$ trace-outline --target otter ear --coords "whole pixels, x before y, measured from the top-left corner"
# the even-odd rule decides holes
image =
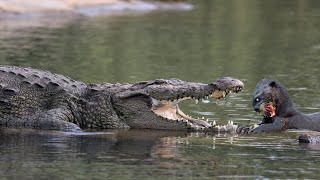
[[[278,84],[274,81],[273,81],[269,83],[269,86],[274,87],[278,86],[276,85]]]

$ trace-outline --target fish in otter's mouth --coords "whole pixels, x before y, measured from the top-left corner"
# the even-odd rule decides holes
[[[204,127],[210,127],[215,125],[215,121],[211,124],[210,124],[206,121],[205,120],[195,119],[181,111],[178,105],[179,102],[186,100],[194,100],[197,105],[199,101],[199,100],[203,98],[203,101],[209,101],[209,98],[216,99],[218,99],[225,98],[229,93],[234,92],[236,93],[242,90],[243,87],[235,87],[234,89],[230,90],[220,91],[222,90],[212,92],[214,93],[208,94],[203,96],[198,99],[190,97],[185,97],[173,100],[158,100],[154,98],[152,98],[152,109],[151,109],[156,115],[166,119],[180,121],[180,120],[188,122],[194,124],[192,125],[196,125]]]
[[[262,103],[260,106],[259,114],[265,116],[265,117],[269,117],[271,118],[275,116],[276,116],[276,108],[274,104],[275,103],[270,102],[268,103]]]

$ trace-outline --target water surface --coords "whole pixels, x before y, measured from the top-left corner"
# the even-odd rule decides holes
[[[211,82],[222,76],[231,76],[242,80],[245,84],[245,89],[240,93],[231,95],[225,100],[212,102],[208,104],[184,102],[180,105],[184,112],[193,116],[205,117],[223,124],[230,120],[242,124],[258,123],[260,118],[251,108],[251,94],[258,81],[265,77],[273,77],[278,79],[287,87],[297,109],[307,113],[318,112],[320,108],[319,80],[320,54],[320,1],[275,1],[259,1],[255,0],[233,1],[211,0],[213,1],[193,1],[194,9],[190,11],[163,11],[139,14],[87,17],[69,17],[53,16],[47,19],[25,18],[9,23],[0,22],[0,64],[26,66],[49,70],[53,72],[67,75],[75,79],[90,83],[113,82],[134,82],[152,79],[173,77],[188,81]],[[11,179],[44,179],[48,178],[61,179],[133,179],[167,178],[178,179],[210,179],[215,176],[223,178],[247,179],[262,178],[303,178],[316,179],[319,172],[319,147],[299,145],[295,140],[301,131],[293,131],[271,134],[240,136],[235,135],[199,134],[189,134],[182,132],[150,131],[105,131],[97,133],[67,134],[57,132],[9,130],[3,129],[1,133],[0,144],[1,161],[0,166],[1,177]]]

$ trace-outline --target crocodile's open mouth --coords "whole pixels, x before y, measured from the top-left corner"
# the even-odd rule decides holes
[[[195,119],[181,111],[178,105],[179,102],[186,100],[194,100],[197,104],[201,98],[205,101],[207,101],[210,99],[208,98],[217,99],[225,98],[229,93],[234,92],[236,93],[242,90],[242,87],[236,87],[230,90],[220,91],[215,91],[211,94],[204,95],[204,96],[199,99],[195,99],[191,97],[185,97],[177,99],[172,101],[164,100],[158,100],[154,98],[152,98],[152,111],[157,115],[170,120],[183,120],[187,122],[189,122],[195,125],[207,127],[212,126],[206,121],[204,121],[199,119]]]

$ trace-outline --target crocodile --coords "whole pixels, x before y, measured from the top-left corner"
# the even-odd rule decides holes
[[[232,92],[236,93],[242,90],[244,86],[240,80],[229,77],[223,77],[214,82],[208,84],[193,82],[188,82],[173,78],[171,79],[159,79],[139,82],[131,84],[127,83],[115,83],[87,84],[83,82],[74,80],[69,77],[43,70],[12,66],[0,66],[0,126],[15,128],[24,128],[45,129],[67,131],[81,131],[88,128],[95,129],[113,129],[118,128],[155,129],[176,130],[199,131],[231,131],[238,127],[231,122],[223,126],[216,125],[203,120],[193,118],[182,112],[178,105],[178,103],[184,100],[193,100],[198,101],[203,98],[221,99]]]

